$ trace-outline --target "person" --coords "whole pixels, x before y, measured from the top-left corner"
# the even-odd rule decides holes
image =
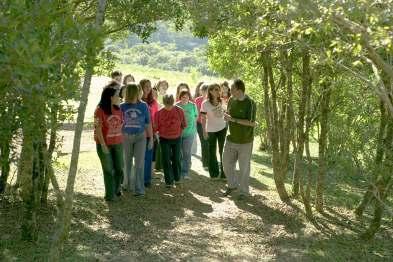
[[[250,165],[253,145],[256,110],[256,106],[254,101],[249,96],[245,94],[245,85],[243,81],[239,79],[233,81],[231,88],[231,93],[232,95],[228,102],[228,110],[224,117],[229,124],[229,131],[224,148],[223,158],[224,164],[224,170],[227,177],[227,189],[224,195],[229,195],[234,190],[239,188],[240,193],[240,197],[249,196],[249,187]],[[238,162],[240,171],[239,173],[239,177],[236,176],[235,172],[236,162]]]
[[[105,194],[105,200],[109,201],[113,201],[116,197],[121,195],[121,188],[120,188],[123,177],[123,137],[122,133],[123,117],[118,105],[119,97],[115,88],[109,87],[105,87],[102,92],[100,101],[94,113],[94,135],[97,153],[101,163],[104,178]]]
[[[126,93],[125,102],[120,105],[125,122],[123,129],[125,139],[124,140],[125,165],[126,169],[126,179],[124,180],[123,187],[132,192],[133,190],[135,196],[142,196],[145,194],[144,179],[144,171],[145,163],[144,163],[146,147],[146,140],[145,131],[150,138],[152,135],[152,128],[149,110],[147,104],[144,102],[139,100],[139,88],[136,84],[132,83],[126,86]],[[152,142],[149,142],[147,148],[152,149]],[[133,160],[135,164],[134,174],[132,176],[133,166]]]
[[[199,137],[201,148],[201,157],[202,165],[205,170],[208,170],[209,151],[209,147],[208,140],[205,139],[203,135],[202,118],[201,114],[200,112],[202,103],[207,97],[208,88],[208,84],[205,83],[200,87],[201,95],[195,99],[195,103],[197,107],[198,114],[197,123],[197,132]]]
[[[177,106],[174,106],[174,96],[166,94],[163,98],[164,107],[157,112],[154,123],[154,131],[158,133],[161,147],[165,183],[167,188],[175,187],[175,183],[179,183],[180,179],[180,158],[181,138],[182,130],[187,127],[187,125],[183,110]]]
[[[226,126],[226,122],[224,119],[224,110],[221,102],[220,95],[220,87],[217,83],[209,84],[208,91],[208,95],[206,100],[202,103],[200,113],[201,111],[202,119],[203,135],[205,139],[208,139],[209,147],[209,159],[208,168],[210,177],[213,179],[225,178],[225,175],[222,164],[222,155],[225,138],[227,130]],[[220,165],[218,164],[217,157],[217,143],[220,159]]]
[[[154,142],[153,148],[152,165],[152,175],[154,174],[154,170],[160,170],[162,169],[161,152],[161,148],[160,148],[158,136],[154,135],[153,134]],[[159,93],[157,87],[157,85],[155,85],[152,89],[153,94],[153,98],[157,101],[158,105],[158,109],[160,109],[162,108],[162,104],[160,104],[158,99]]]
[[[181,90],[186,90],[191,93],[188,84],[184,83],[180,83],[180,85],[179,83],[176,89],[176,101],[178,102],[180,100],[179,95]]]
[[[130,83],[134,83],[135,81],[135,79],[133,75],[129,74],[125,75],[127,76],[124,76],[123,80],[123,84],[120,90],[120,98],[124,98],[125,96],[125,90],[126,86]]]
[[[225,110],[227,109],[227,105],[230,97],[231,95],[229,84],[227,81],[225,81],[220,84],[221,89],[221,98],[224,109]]]
[[[150,80],[146,79],[142,79],[140,82],[140,86],[142,91],[142,100],[147,103],[149,110],[151,121],[154,125],[154,117],[157,111],[159,106],[157,101],[154,99]],[[151,187],[152,171],[153,151],[153,147],[149,148],[146,148],[145,156],[144,179],[145,187]],[[153,136],[146,133],[146,146],[150,144],[151,143],[154,145],[153,140]]]
[[[166,94],[169,87],[169,85],[167,81],[168,80],[162,79],[161,79],[156,83],[155,87],[157,88],[159,94],[159,98],[160,96],[161,98]]]
[[[183,109],[187,123],[187,127],[182,131],[181,144],[181,177],[185,179],[190,179],[189,172],[191,165],[191,155],[192,145],[195,137],[196,131],[196,121],[198,116],[198,112],[196,107],[194,103],[190,102],[191,93],[184,89],[179,92],[180,101],[176,105]]]
[[[202,95],[201,88],[201,87],[204,83],[205,82],[201,81],[196,85],[195,92],[193,98],[194,101],[196,98],[201,96]]]
[[[122,73],[120,71],[116,70],[117,71],[113,71],[111,74],[111,78],[113,82],[114,81],[118,83],[120,86],[122,82]]]

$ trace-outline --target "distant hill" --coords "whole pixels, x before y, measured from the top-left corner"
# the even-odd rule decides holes
[[[121,64],[132,64],[152,67],[167,70],[186,72],[198,71],[205,75],[215,75],[208,67],[206,52],[207,44],[207,38],[202,39],[194,37],[189,30],[185,30],[178,32],[169,25],[165,23],[161,23],[157,25],[158,29],[147,41],[147,43],[143,43],[136,35],[132,34],[123,40],[109,41],[106,45],[106,49],[114,53],[119,59]]]

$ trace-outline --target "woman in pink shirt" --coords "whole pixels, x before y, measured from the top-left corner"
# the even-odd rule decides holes
[[[167,188],[174,187],[174,183],[178,183],[180,180],[180,170],[181,166],[180,162],[181,156],[181,138],[182,130],[187,126],[184,112],[180,107],[174,106],[174,99],[173,95],[164,95],[163,99],[164,107],[155,114],[154,125],[154,129],[158,134],[160,138],[160,142],[163,168],[165,181]]]
[[[197,132],[200,140],[201,148],[201,159],[203,167],[206,171],[208,169],[209,157],[209,145],[208,140],[204,138],[203,133],[202,121],[202,117],[200,112],[202,103],[207,98],[208,84],[204,83],[200,86],[200,90],[201,96],[195,98],[195,103],[197,107],[199,115],[197,121]]]
[[[142,100],[147,103],[149,110],[150,116],[152,121],[151,121],[154,125],[154,117],[158,110],[159,106],[158,102],[154,99],[150,80],[146,79],[142,79],[140,82],[140,86],[142,91]],[[153,151],[153,147],[148,147],[149,143],[153,143],[153,137],[148,136],[148,134],[146,134],[146,149],[145,153],[144,180],[145,187],[151,187],[152,171]]]

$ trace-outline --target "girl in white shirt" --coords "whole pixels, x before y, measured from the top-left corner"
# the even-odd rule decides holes
[[[222,160],[222,156],[225,139],[227,130],[226,126],[226,122],[224,119],[224,113],[225,113],[220,97],[220,93],[221,89],[218,84],[214,83],[209,85],[208,90],[208,97],[202,104],[200,112],[202,116],[202,123],[204,138],[208,140],[209,146],[209,162],[208,167],[210,176],[212,179],[225,178],[225,175],[223,171]],[[217,143],[218,145],[220,160],[220,167],[217,159]]]

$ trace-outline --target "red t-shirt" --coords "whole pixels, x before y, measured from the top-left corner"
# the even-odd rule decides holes
[[[187,125],[183,110],[175,105],[170,111],[164,108],[160,109],[155,115],[154,126],[154,131],[159,133],[159,136],[168,139],[174,139],[180,137],[182,133],[182,131]]]
[[[122,129],[124,121],[122,112],[118,109],[112,107],[112,115],[107,115],[101,108],[97,107],[94,115],[96,123],[101,123],[104,140],[106,145],[110,145],[119,144],[123,142],[123,138]],[[95,129],[94,134],[94,138],[97,144],[100,144]]]
[[[197,107],[198,112],[198,116],[197,121],[198,123],[202,123],[202,121],[200,111],[203,100],[204,102],[204,97],[202,96],[200,96],[195,99],[195,103]]]

